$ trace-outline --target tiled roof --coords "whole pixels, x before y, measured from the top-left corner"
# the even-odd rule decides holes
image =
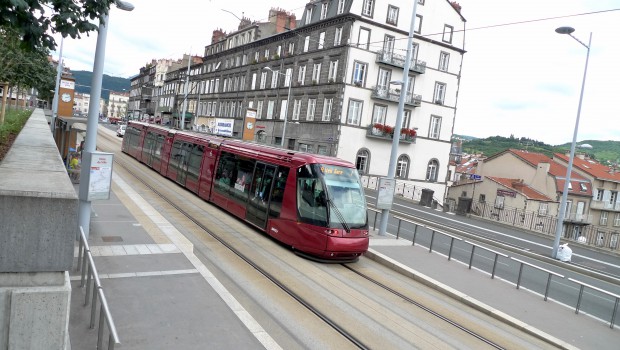
[[[615,169],[612,173],[610,168],[593,160],[574,157],[573,166],[585,172],[598,179],[620,182],[620,171]],[[553,156],[563,160],[568,164],[568,156],[564,154],[557,153]]]
[[[535,167],[540,163],[549,163],[550,165],[548,173],[555,178],[557,191],[562,192],[564,185],[566,175],[567,167],[554,161],[549,157],[543,154],[534,152],[530,152],[522,150],[512,149],[508,149],[489,158],[485,161],[495,158],[506,153],[510,153],[534,167]],[[573,170],[570,177],[571,179],[571,189],[569,189],[569,193],[580,196],[592,196],[592,186],[589,180],[575,172]]]
[[[521,182],[521,180],[517,179],[502,178],[498,177],[485,176],[485,178],[493,181],[503,186],[514,190],[529,199],[548,202],[554,202],[554,200],[548,197],[540,192]]]

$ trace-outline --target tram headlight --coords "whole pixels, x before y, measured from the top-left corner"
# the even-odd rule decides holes
[[[340,236],[340,231],[336,229],[326,229],[325,232],[327,235],[332,236]]]

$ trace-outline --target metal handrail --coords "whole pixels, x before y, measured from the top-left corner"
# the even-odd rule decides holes
[[[584,287],[587,287],[615,298],[614,308],[612,314],[610,322],[610,328],[612,329],[614,328],[615,320],[620,300],[620,295],[606,291],[597,287],[588,284],[577,280],[572,278],[568,278],[568,280],[580,285],[580,290],[578,299],[575,312],[577,314],[579,313]]]
[[[91,279],[95,282],[92,294],[91,313],[90,323],[89,327],[94,330],[96,313],[97,296],[99,296],[100,303],[97,344],[97,349],[101,349],[103,340],[103,322],[105,321],[109,330],[108,349],[113,350],[116,345],[121,345],[120,340],[100,281],[93,257],[82,227],[80,225],[80,234],[78,254],[78,263],[77,270],[81,272],[81,282],[80,287],[83,288],[86,284],[86,289],[84,306],[88,305],[90,297]]]
[[[527,262],[511,257],[509,258],[519,263],[520,263],[519,273],[516,288],[519,289],[524,265],[528,266],[547,273],[548,274],[547,283],[545,290],[544,300],[547,301],[550,284],[552,276],[556,276],[564,279],[564,276],[560,274],[554,272],[537,266]]]

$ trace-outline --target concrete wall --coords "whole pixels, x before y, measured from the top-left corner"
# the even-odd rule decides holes
[[[70,293],[71,289],[67,271],[72,267],[74,245],[77,229],[78,198],[68,176],[51,133],[46,117],[41,109],[36,109],[0,165],[0,349],[63,349],[67,348]]]

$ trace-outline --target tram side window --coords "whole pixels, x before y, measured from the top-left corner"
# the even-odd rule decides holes
[[[178,170],[184,159],[185,153],[186,151],[184,146],[186,146],[180,141],[175,141],[173,145],[170,159],[170,163],[169,167],[178,171]]]
[[[289,169],[284,167],[279,167],[275,177],[274,184],[272,189],[272,193],[270,201],[270,205],[269,216],[273,218],[277,218],[280,216],[286,183],[289,171]]]
[[[202,159],[204,151],[204,146],[198,145],[194,145],[191,151],[189,160],[188,165],[187,178],[196,182],[198,181],[199,173]]]
[[[226,152],[222,152],[218,165],[215,188],[219,191],[227,194],[231,197],[243,201],[247,201],[250,188],[252,174],[254,167],[254,160]]]
[[[322,178],[318,176],[310,166],[306,166],[298,169],[297,176],[297,208],[300,221],[314,225],[327,226],[327,204],[325,188]]]
[[[154,149],[153,154],[153,158],[159,161],[161,160],[161,155],[165,137],[162,135],[157,135],[155,141]]]
[[[150,132],[146,135],[143,149],[142,154],[143,159],[147,159],[145,158],[152,152],[154,139],[154,133]]]

